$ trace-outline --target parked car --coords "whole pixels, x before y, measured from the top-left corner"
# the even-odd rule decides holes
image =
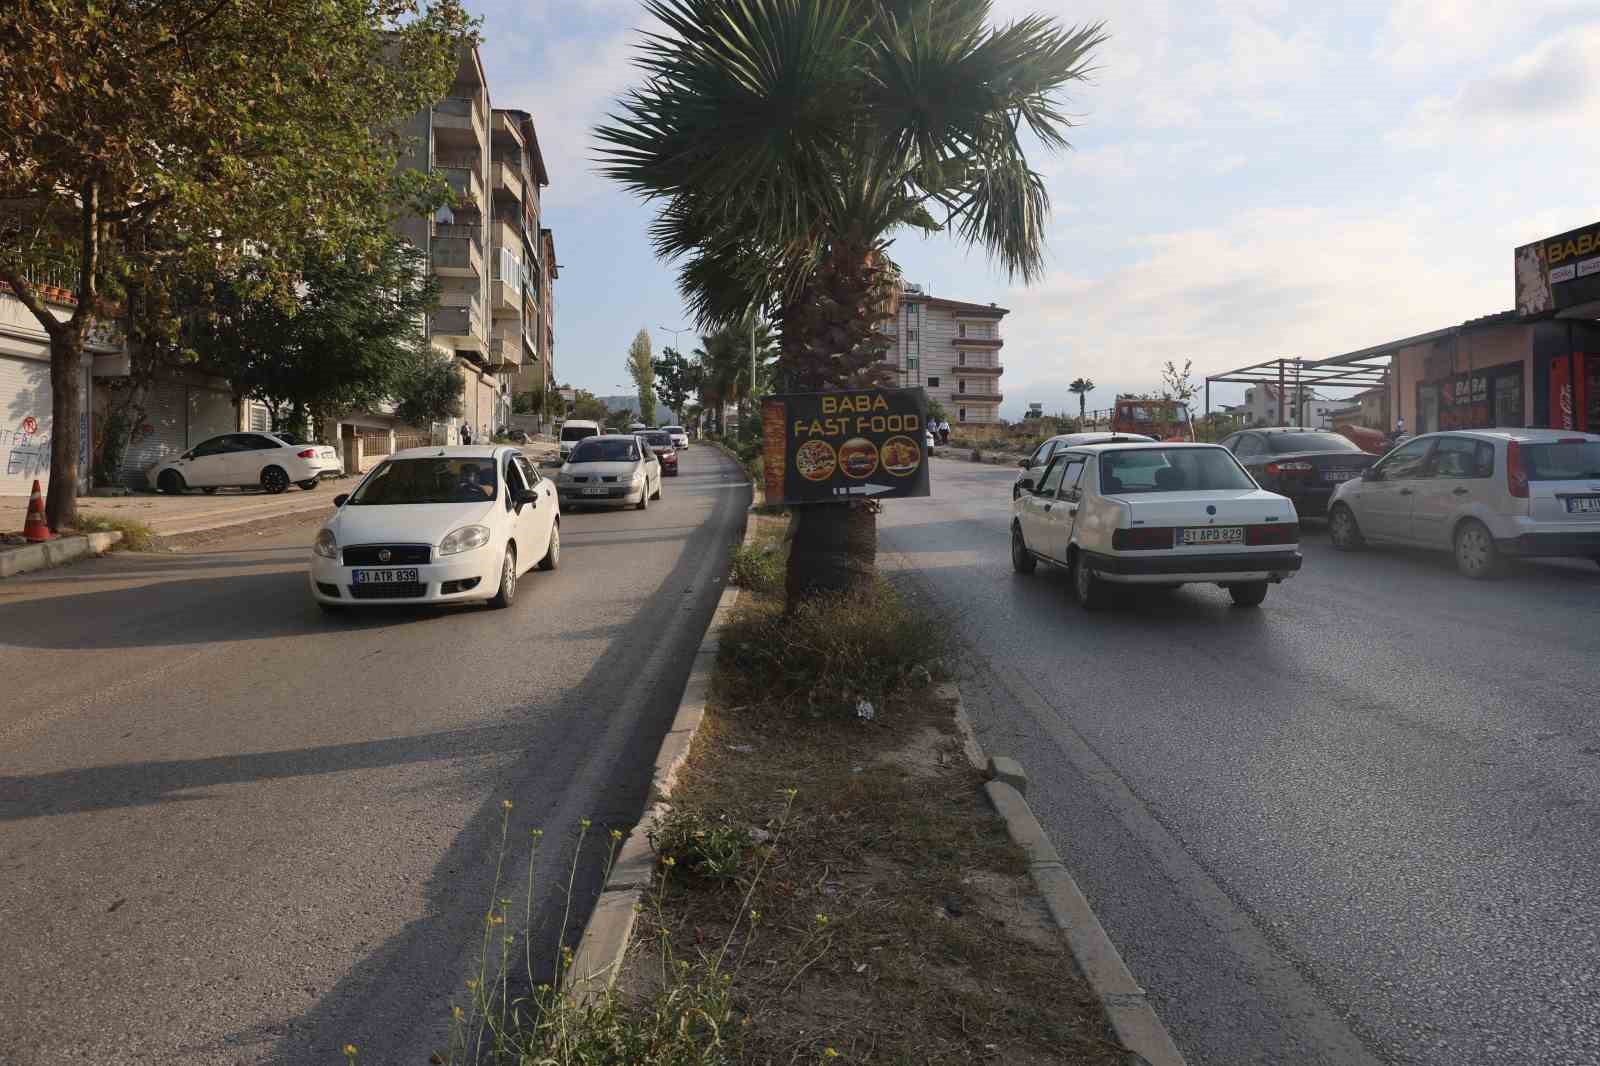
[[[643,438],[648,448],[660,462],[663,476],[677,476],[679,469],[677,450],[670,434],[662,429],[654,431],[647,431],[639,435]]]
[[[650,499],[659,499],[661,494],[661,464],[637,435],[613,434],[587,438],[577,444],[558,476],[557,486],[562,502],[570,504],[630,504],[641,510],[647,509]]]
[[[1086,610],[1105,607],[1113,584],[1177,587],[1186,583],[1213,583],[1227,589],[1236,605],[1254,607],[1263,602],[1270,584],[1288,579],[1301,568],[1298,517],[1288,498],[1260,489],[1231,453],[1218,445],[1152,442],[1069,446],[1055,451],[1037,487],[1025,478],[1026,487],[1013,503],[1012,562],[1017,573],[1032,573],[1040,560],[1069,569],[1076,598]]]
[[[1356,479],[1338,487],[1329,512],[1329,535],[1334,547],[1350,551],[1370,542],[1407,544],[1453,552],[1458,572],[1473,579],[1493,576],[1506,556],[1591,558],[1600,564],[1600,435],[1541,429],[1452,430],[1416,436],[1390,452]]]
[[[1332,431],[1282,427],[1244,430],[1225,438],[1220,444],[1233,452],[1262,488],[1290,497],[1302,518],[1324,516],[1336,486],[1361,475],[1362,471],[1376,462],[1379,457],[1365,451],[1347,436]]]
[[[559,455],[562,461],[566,461],[577,443],[582,440],[602,434],[604,430],[600,423],[590,420],[571,419],[564,422],[561,427],[558,443]]]
[[[666,426],[661,428],[670,436],[672,444],[679,449],[686,449],[689,445],[689,440],[686,429],[681,426]]]
[[[501,426],[497,434],[503,436],[516,443],[523,444],[527,443],[532,439],[525,429],[518,427],[506,425],[508,426]]]
[[[1051,457],[1058,451],[1074,446],[1105,443],[1140,442],[1153,442],[1155,438],[1139,434],[1099,432],[1089,432],[1057,435],[1042,442],[1034,453],[1018,463],[1023,470],[1013,488],[1013,499],[1018,498],[1024,480],[1038,483]]]
[[[516,447],[464,445],[407,449],[395,453],[366,476],[353,493],[336,497],[337,512],[324,523],[315,540],[310,567],[311,594],[320,607],[332,611],[353,606],[486,601],[497,608],[513,604],[520,576],[531,568],[554,571],[560,559],[560,501],[549,482]]]
[[[260,488],[267,493],[282,493],[293,483],[307,491],[315,489],[323,478],[340,476],[343,472],[340,456],[335,447],[308,442],[286,431],[267,433],[230,433],[207,439],[181,455],[148,468],[145,476],[152,489],[173,495],[195,487],[211,494],[221,487]]]

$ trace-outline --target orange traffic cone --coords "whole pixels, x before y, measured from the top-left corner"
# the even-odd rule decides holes
[[[34,479],[24,529],[25,539],[31,542],[41,542],[51,540],[52,536],[46,521],[44,501],[39,481]]]

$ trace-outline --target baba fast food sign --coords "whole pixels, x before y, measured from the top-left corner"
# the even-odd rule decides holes
[[[799,503],[930,495],[927,454],[925,446],[926,398],[922,388],[910,389],[868,389],[770,396],[762,399],[766,502]]]

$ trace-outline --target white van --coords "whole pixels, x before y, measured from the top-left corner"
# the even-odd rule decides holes
[[[563,423],[559,434],[559,447],[560,459],[565,463],[569,458],[572,450],[576,443],[588,437],[601,435],[604,431],[598,421],[573,419]]]

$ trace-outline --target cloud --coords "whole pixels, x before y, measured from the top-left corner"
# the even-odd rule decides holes
[[[1462,84],[1455,92],[1422,99],[1404,123],[1389,134],[1390,143],[1404,147],[1431,147],[1461,143],[1494,146],[1535,138],[1544,139],[1563,130],[1591,129],[1600,118],[1600,22],[1568,30]]]
[[[1401,74],[1418,74],[1434,71],[1444,64],[1460,64],[1484,58],[1502,49],[1506,41],[1555,26],[1594,18],[1594,6],[1589,0],[1398,0],[1392,7],[1375,43],[1374,56],[1384,65]]]

